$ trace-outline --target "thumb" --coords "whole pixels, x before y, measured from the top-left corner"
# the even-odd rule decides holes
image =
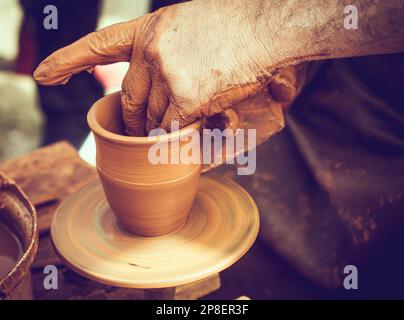
[[[297,93],[297,83],[296,70],[295,66],[290,66],[283,69],[274,77],[269,85],[270,91],[274,98],[279,102],[290,102],[296,97]]]
[[[37,82],[43,85],[52,85],[65,84],[73,75],[85,70],[92,69],[95,65],[106,64],[123,61],[129,61],[135,29],[135,20],[109,26],[96,32],[91,33],[83,37],[72,44],[58,50],[45,59],[37,68],[34,73],[34,77]]]

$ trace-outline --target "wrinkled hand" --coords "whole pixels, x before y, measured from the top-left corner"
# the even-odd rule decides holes
[[[276,47],[270,43],[263,43],[252,28],[250,19],[240,8],[236,9],[229,5],[220,5],[220,1],[208,1],[204,0],[185,3],[164,8],[131,21],[114,25],[90,34],[70,45],[57,51],[44,60],[35,71],[34,76],[39,83],[45,85],[65,84],[71,76],[83,70],[91,70],[96,65],[108,64],[120,61],[130,61],[130,66],[122,84],[122,94],[121,99],[126,130],[129,135],[143,136],[152,129],[159,127],[169,131],[171,120],[179,120],[181,128],[198,118],[211,116],[219,113],[254,95],[268,85],[274,98],[283,102],[290,101],[296,95],[296,76],[293,66],[279,72],[275,65],[282,59],[275,57]]]

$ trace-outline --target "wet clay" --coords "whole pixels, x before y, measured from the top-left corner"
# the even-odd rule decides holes
[[[254,242],[258,233],[259,225],[259,217],[257,208],[253,200],[246,191],[233,181],[220,175],[210,173],[200,178],[197,193],[185,224],[175,232],[159,237],[140,237],[131,235],[121,227],[103,195],[100,181],[96,180],[68,197],[56,212],[51,228],[52,241],[59,255],[68,266],[83,276],[111,285],[136,288],[160,288],[177,286],[206,278],[227,268],[245,254]]]
[[[23,250],[22,245],[16,234],[4,223],[0,220],[0,280],[4,278],[13,268],[22,255]]]
[[[89,111],[87,119],[90,127],[94,134],[96,145],[97,170],[107,199],[109,204],[122,226],[131,233],[142,236],[157,236],[173,232],[184,224],[196,194],[202,163],[152,164],[149,158],[149,148],[157,142],[168,143],[169,157],[171,157],[171,152],[178,154],[184,146],[189,145],[187,139],[180,139],[192,131],[199,130],[201,125],[200,121],[178,131],[166,135],[156,136],[151,139],[147,137],[132,137],[123,135],[122,109],[120,103],[120,92],[105,97],[96,102]],[[194,142],[199,144],[199,140]]]

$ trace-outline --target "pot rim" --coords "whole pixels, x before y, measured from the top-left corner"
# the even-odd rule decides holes
[[[127,136],[114,133],[105,129],[100,125],[95,116],[95,110],[100,107],[98,106],[106,100],[111,100],[121,95],[121,90],[107,95],[98,100],[93,104],[88,112],[87,117],[87,121],[90,128],[94,134],[101,138],[111,142],[123,144],[138,145],[149,145],[154,144],[158,142],[164,142],[176,140],[188,135],[195,130],[199,131],[202,125],[203,121],[202,119],[199,119],[187,126],[177,131],[157,136],[138,137],[132,136]]]

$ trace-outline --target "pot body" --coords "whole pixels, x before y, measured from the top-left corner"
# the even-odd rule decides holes
[[[200,153],[200,144],[199,133],[200,123],[196,123],[175,133],[150,138],[146,137],[131,137],[123,135],[123,127],[119,92],[101,99],[93,105],[88,114],[88,123],[94,134],[96,145],[96,158],[98,172],[108,203],[122,226],[131,233],[142,236],[158,236],[172,232],[181,227],[185,222],[195,196],[201,169],[201,161],[190,162],[174,161],[184,148]]]

